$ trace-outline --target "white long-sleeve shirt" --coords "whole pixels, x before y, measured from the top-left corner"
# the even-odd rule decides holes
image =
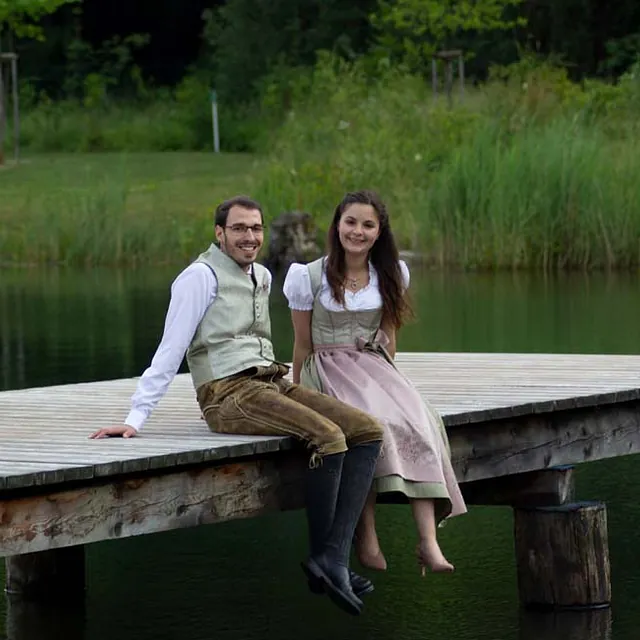
[[[217,292],[217,279],[212,270],[204,263],[192,263],[177,276],[171,287],[171,296],[161,340],[149,366],[143,373],[131,400],[133,405],[124,423],[139,431],[167,390],[169,385],[177,373],[195,333],[207,310],[215,299]],[[269,292],[271,284],[271,278],[269,273]],[[246,275],[251,278],[252,269]]]

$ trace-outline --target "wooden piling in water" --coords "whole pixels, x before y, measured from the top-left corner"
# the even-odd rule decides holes
[[[612,635],[612,615],[611,608],[575,612],[571,611],[536,613],[526,610],[522,610],[520,615],[518,640],[611,640]]]
[[[63,601],[67,603],[80,601],[84,598],[85,588],[85,557],[83,544],[56,549],[7,557],[5,562],[6,570],[6,594],[12,598],[30,601],[50,602]]]
[[[580,502],[563,505],[546,507],[517,507],[514,511],[514,525],[518,583],[521,602],[527,607],[561,609],[584,609],[608,607],[611,601],[611,581],[607,529],[606,506],[600,502]]]
[[[14,640],[86,640],[86,613],[83,604],[60,602],[55,604],[34,602],[7,596],[5,632],[3,639]]]

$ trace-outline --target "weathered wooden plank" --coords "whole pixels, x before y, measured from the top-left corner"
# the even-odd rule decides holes
[[[214,452],[222,446],[240,448],[249,445],[253,455],[278,450],[281,439],[258,440],[231,438],[224,440],[212,437],[186,443],[177,441],[172,442],[165,439],[143,442],[128,440],[123,441],[114,439],[88,444],[76,442],[72,445],[68,443],[60,443],[56,445],[42,445],[34,441],[30,442],[0,441],[0,460],[50,461],[54,460],[59,461],[67,460],[74,463],[85,464],[92,461],[99,462],[111,459],[116,452],[121,460],[134,459],[144,453],[150,457],[173,454],[190,453],[196,444],[205,456],[209,451]]]
[[[33,453],[28,460],[23,460],[21,456],[15,456],[9,461],[10,454],[4,451],[0,454],[0,490],[8,490],[43,485],[61,483],[134,473],[162,470],[168,468],[193,465],[225,459],[241,460],[248,457],[288,450],[293,446],[293,442],[283,439],[274,439],[274,441],[259,443],[248,442],[202,450],[196,449],[175,453],[126,458],[120,454],[117,459],[98,462],[92,461],[83,463],[73,462],[80,459],[76,456],[66,457],[62,454],[57,456],[57,461],[48,461],[49,456],[41,456],[39,461],[33,461],[37,456]]]
[[[40,485],[49,485],[91,476],[84,466],[63,465],[59,463],[40,463],[18,462],[4,463],[0,461],[0,491],[4,491]]]
[[[34,551],[90,541],[143,533],[258,514],[270,509],[300,506],[301,472],[305,456],[284,454],[265,460],[249,460],[245,462],[132,481],[120,480],[111,485],[101,485],[40,497],[13,498],[6,496],[0,503],[0,546],[4,555]],[[640,402],[623,406],[603,407],[595,412],[582,409],[563,415],[534,416],[516,421],[500,421],[489,423],[483,431],[473,428],[454,430],[452,441],[454,467],[460,481],[467,481],[512,474],[614,455],[621,455],[640,451]],[[294,473],[283,473],[282,469],[292,469]]]
[[[303,505],[303,487],[302,476],[307,466],[305,457],[288,455],[179,472],[153,477],[139,477],[53,493],[0,500],[0,556],[11,556],[106,540],[255,516],[271,511],[299,508]]]
[[[44,488],[42,494],[12,498],[10,493],[0,501],[0,556],[27,553],[101,540],[216,522],[239,517],[251,517],[274,509],[297,508],[302,505],[302,474],[306,465],[305,456],[289,453],[269,458],[200,468],[158,476],[117,479],[111,483],[87,485],[78,489],[56,491]],[[622,407],[602,407],[597,414],[579,409],[570,416],[535,416],[516,424],[512,421],[491,422],[483,433],[477,429],[459,430],[461,440],[453,442],[455,471],[461,480],[473,480],[548,467],[556,464],[638,451],[638,418],[640,406],[636,404]]]
[[[289,452],[263,459],[250,458],[244,461],[197,468],[165,474],[97,481],[73,490],[42,488],[39,494],[19,497],[8,494],[0,502],[0,555],[9,556],[122,537],[223,521],[229,519],[256,516],[271,510],[300,508],[303,503],[302,491],[306,457],[303,453]],[[453,458],[458,478],[472,480],[492,474],[502,475],[541,465],[547,467],[554,463],[553,457],[541,460],[537,457],[540,450],[557,453],[560,458],[576,458],[578,449],[586,459],[585,446],[590,447],[590,456],[598,456],[598,426],[616,443],[627,442],[629,424],[622,420],[609,430],[613,416],[600,415],[595,425],[584,425],[583,416],[575,416],[571,435],[564,426],[559,432],[557,424],[539,425],[500,422],[488,426],[489,434],[471,428],[457,448],[467,456]],[[536,493],[548,496],[553,485],[558,494],[568,494],[568,475],[560,469],[557,474],[564,475],[564,484],[552,475],[520,474],[512,485],[529,498]],[[510,479],[499,488],[483,483],[469,483],[469,487],[470,503],[517,503],[508,487]],[[495,450],[495,461],[489,454]]]
[[[62,466],[47,469],[45,465],[37,464],[30,467],[31,471],[22,471],[18,470],[14,467],[1,478],[0,489],[3,493],[13,490],[28,488],[33,486],[54,485],[61,483],[74,482],[81,480],[89,480],[93,478],[92,467],[74,467],[71,465],[66,467]],[[21,468],[25,469],[26,465]]]
[[[481,480],[466,482],[459,485],[467,505],[503,506],[534,505],[547,506],[560,505],[572,500],[574,492],[573,467],[567,466],[558,467]],[[378,494],[377,500],[378,504],[408,504],[408,499],[400,493]]]
[[[590,409],[586,408],[487,422],[481,430],[475,425],[462,426],[449,430],[453,465],[460,483],[515,474],[564,465],[568,465],[640,452],[640,400],[616,405],[606,405]]]
[[[87,435],[101,425],[119,423],[128,410],[130,398],[137,382],[136,378],[0,392],[0,460],[19,462],[40,461],[44,466],[44,472],[34,478],[22,477],[26,486],[82,477],[89,478],[160,469],[282,450],[292,447],[288,439],[233,438],[212,434],[200,417],[189,375],[179,375],[140,435],[132,440],[89,441]],[[591,406],[610,405],[640,398],[640,356],[604,356],[598,355],[402,353],[397,356],[398,366],[442,415],[452,438],[458,430],[475,426],[483,432],[489,423],[518,418]],[[9,470],[10,484],[0,476],[0,487],[19,487],[20,473]]]
[[[564,466],[477,481],[464,483],[460,485],[466,503],[470,505],[502,505],[509,506],[530,505],[551,506],[564,504],[572,500],[574,495],[574,478],[572,466]]]

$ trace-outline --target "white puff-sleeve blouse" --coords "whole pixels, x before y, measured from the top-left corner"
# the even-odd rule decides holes
[[[371,263],[369,263],[369,285],[355,292],[345,290],[345,305],[340,304],[334,299],[325,274],[323,271],[320,295],[320,303],[330,311],[362,311],[376,309],[382,307],[382,300],[379,289],[377,272]],[[283,292],[288,301],[289,308],[293,310],[306,311],[313,310],[313,294],[308,270],[306,264],[293,263],[288,270],[283,287]],[[410,273],[405,261],[401,260],[399,262],[405,289],[410,285]]]

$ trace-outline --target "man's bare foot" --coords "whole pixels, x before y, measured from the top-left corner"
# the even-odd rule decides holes
[[[377,536],[374,530],[373,535],[369,534],[364,536],[360,535],[355,535],[355,547],[356,555],[360,564],[364,567],[374,570],[383,571],[387,569],[387,562],[380,548]]]
[[[433,573],[449,573],[454,571],[454,566],[446,560],[436,540],[431,541],[422,539],[416,548],[416,552],[421,570],[422,577],[425,576],[427,566]]]

